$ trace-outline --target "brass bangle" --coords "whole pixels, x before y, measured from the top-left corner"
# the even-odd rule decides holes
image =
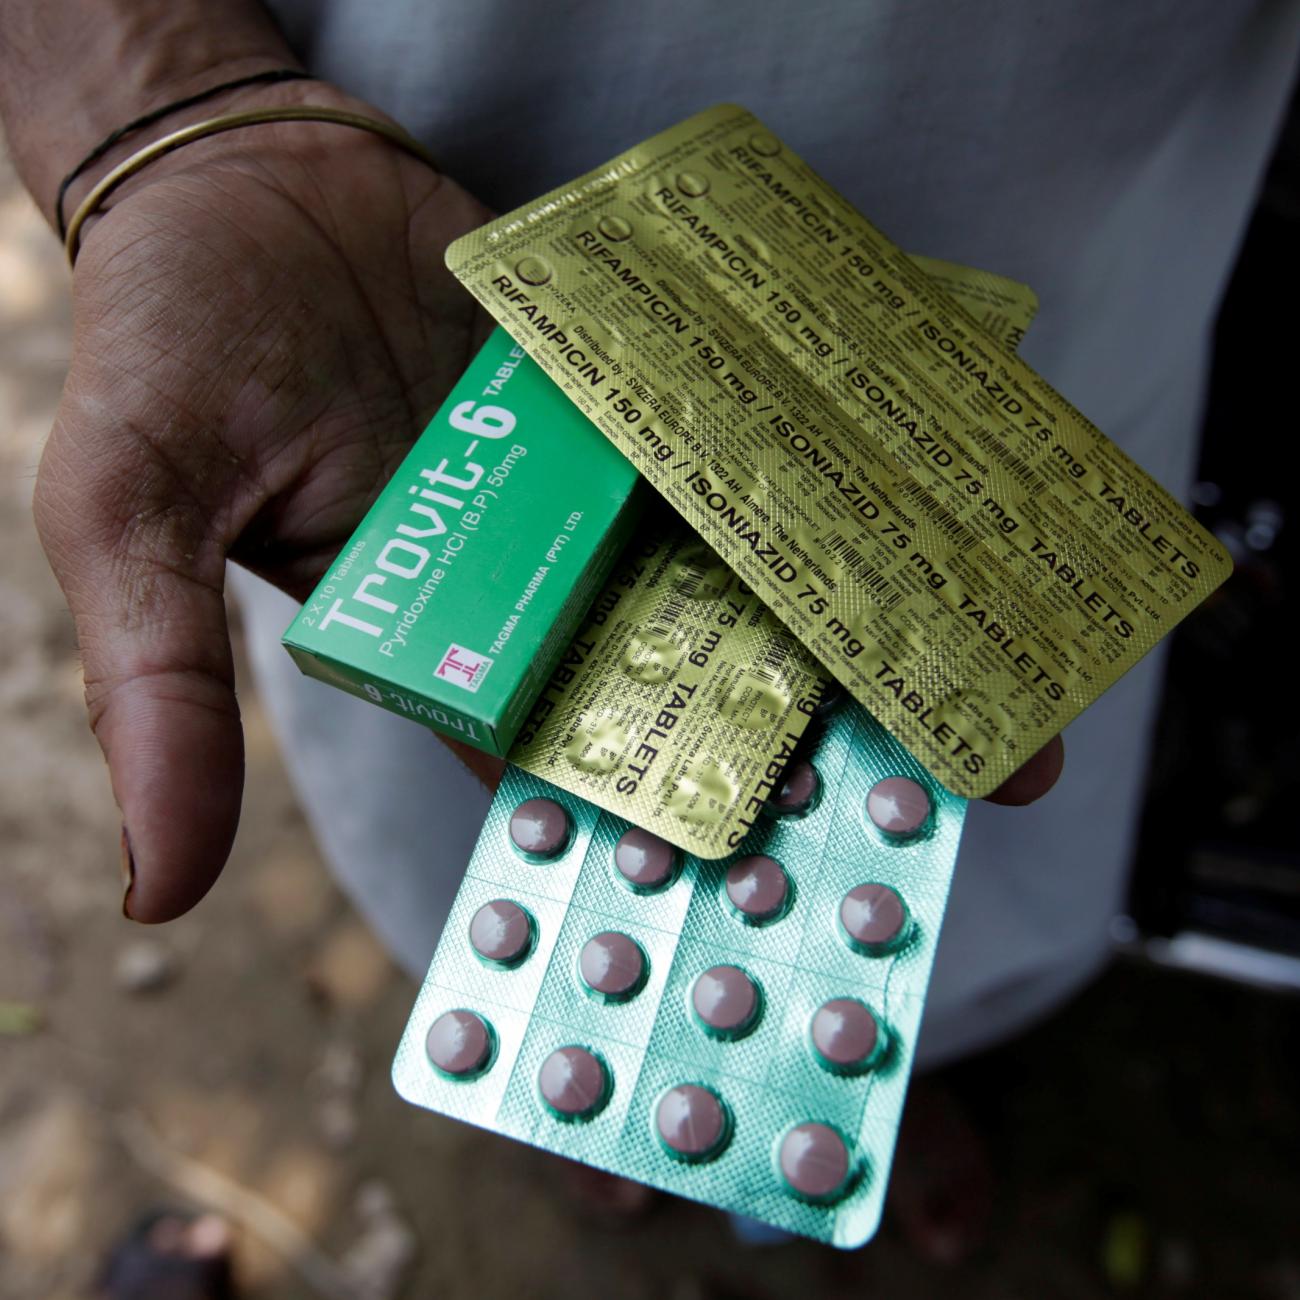
[[[77,208],[68,224],[65,247],[70,266],[74,266],[79,249],[81,231],[84,224],[113,190],[155,160],[190,143],[231,130],[264,123],[288,121],[320,121],[364,130],[383,137],[436,170],[437,165],[432,155],[419,141],[397,126],[362,115],[328,107],[304,105],[252,110],[209,119],[164,136],[131,156],[108,173],[89,193]]]

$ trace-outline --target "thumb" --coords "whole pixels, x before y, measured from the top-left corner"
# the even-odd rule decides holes
[[[184,913],[206,893],[225,863],[237,826],[243,778],[243,748],[223,590],[225,558],[213,514],[196,496],[177,461],[178,449],[152,443],[132,422],[66,390],[40,466],[34,503],[38,533],[74,617],[83,666],[90,723],[109,765],[113,793],[123,816],[124,913],[138,921],[159,923]]]

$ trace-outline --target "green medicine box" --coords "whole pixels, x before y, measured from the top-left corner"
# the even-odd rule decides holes
[[[282,638],[301,671],[494,755],[503,756],[627,539],[635,513],[636,470],[500,327],[482,348]],[[593,365],[592,379],[612,380]]]

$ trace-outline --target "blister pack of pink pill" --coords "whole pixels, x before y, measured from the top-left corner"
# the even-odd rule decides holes
[[[401,1095],[418,1105],[674,1193],[847,1249],[866,1242],[879,1223],[929,977],[964,819],[965,801],[945,790],[860,707],[843,697],[825,701],[763,816],[733,855],[706,862],[518,768],[507,768],[400,1045],[392,1074]]]

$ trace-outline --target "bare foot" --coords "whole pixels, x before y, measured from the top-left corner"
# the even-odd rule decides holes
[[[230,1265],[230,1230],[225,1221],[212,1213],[193,1217],[177,1212],[162,1212],[146,1217],[117,1245],[104,1266],[97,1293],[102,1300],[236,1300]]]
[[[653,1188],[591,1167],[566,1160],[560,1172],[567,1197],[582,1217],[611,1226],[621,1226],[643,1219],[658,1201],[660,1194]]]
[[[922,1257],[934,1263],[952,1266],[964,1262],[986,1241],[993,1203],[994,1180],[986,1143],[955,1093],[940,1081],[921,1078],[912,1082],[902,1123],[889,1191],[889,1208],[910,1246]]]

